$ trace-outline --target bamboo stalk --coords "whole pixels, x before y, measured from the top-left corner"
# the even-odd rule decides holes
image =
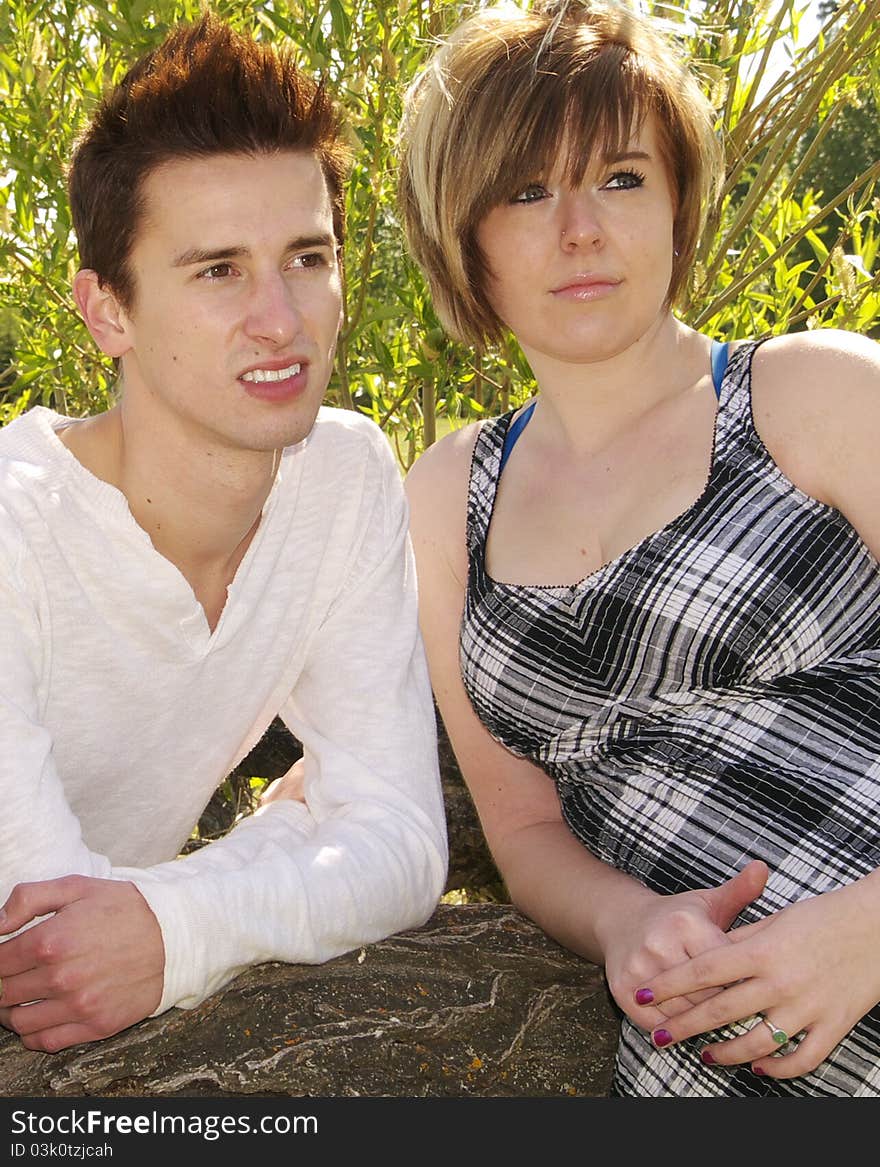
[[[783,203],[790,197],[802,175],[808,167],[817,149],[844,106],[844,102],[838,102],[823,122],[819,131],[790,178],[784,190],[778,199],[778,203]],[[762,234],[763,234],[777,212],[775,206],[766,216],[758,228],[752,233],[739,257],[739,264],[747,262],[758,245]]]
[[[880,159],[868,168],[806,224],[792,235],[770,255],[763,260],[758,266],[731,284],[705,309],[697,317],[693,325],[697,330],[709,319],[738,296],[744,289],[785,254],[810,231],[815,229],[827,216],[835,208],[857,190],[880,175]]]

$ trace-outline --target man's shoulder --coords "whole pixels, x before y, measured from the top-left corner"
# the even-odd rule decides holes
[[[52,411],[40,406],[35,406],[0,426],[0,449],[5,455],[6,449],[17,449],[23,437],[32,437],[34,433],[42,428],[41,423],[54,416]]]
[[[319,409],[311,435],[320,434],[328,435],[339,434],[350,435],[353,440],[373,442],[378,438],[384,438],[383,432],[375,422],[360,411],[336,406],[322,405]]]
[[[51,433],[56,415],[50,410],[37,407],[17,417],[0,428],[0,490],[3,502],[10,505],[19,494],[29,495],[40,490],[40,484],[50,484],[54,478],[57,468]]]
[[[60,415],[44,407],[34,407],[0,427],[0,464],[7,473],[14,468],[30,467],[32,473],[49,467],[53,460],[53,446],[52,431],[60,422]]]
[[[331,406],[322,406],[319,410],[314,424],[306,439],[298,446],[290,447],[286,453],[295,455],[300,452],[310,459],[336,467],[349,462],[353,459],[372,462],[377,460],[387,465],[393,462],[393,454],[387,436],[373,420],[359,411]]]
[[[25,532],[32,529],[33,523],[43,506],[43,501],[51,492],[50,472],[46,459],[40,456],[41,430],[33,409],[0,427],[0,555],[6,572],[10,562],[17,559],[25,541]]]

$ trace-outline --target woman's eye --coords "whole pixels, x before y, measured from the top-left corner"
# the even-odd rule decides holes
[[[606,189],[619,189],[624,190],[635,189],[642,186],[645,180],[644,174],[631,170],[614,172],[605,184]]]
[[[515,203],[525,204],[540,201],[547,196],[547,190],[539,184],[533,183],[525,187],[512,201]]]

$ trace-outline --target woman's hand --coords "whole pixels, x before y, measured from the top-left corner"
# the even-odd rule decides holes
[[[305,765],[304,758],[299,758],[286,773],[269,784],[260,796],[259,802],[261,806],[284,799],[306,802],[304,790],[305,774]]]
[[[757,859],[719,886],[666,896],[649,892],[629,902],[625,911],[616,910],[607,925],[606,935],[602,937],[606,976],[614,998],[627,1015],[642,1028],[656,1030],[676,1015],[689,1016],[694,1010],[694,1005],[720,990],[716,985],[698,985],[683,981],[683,989],[673,991],[659,975],[666,970],[687,966],[693,957],[732,944],[733,934],[726,931],[743,908],[761,895],[768,875],[767,865]],[[645,990],[656,985],[666,986],[661,998],[655,990],[652,998]]]
[[[637,998],[652,994],[653,1004],[670,1019],[653,1032],[655,1044],[663,1046],[739,1021],[749,1022],[749,1033],[706,1046],[701,1056],[707,1064],[730,1065],[751,1062],[755,1073],[783,1080],[813,1071],[852,1028],[880,999],[880,930],[876,927],[880,886],[877,873],[846,887],[795,903],[754,924],[735,929],[727,936],[728,941],[645,980],[631,997],[629,1012]],[[679,1007],[684,999],[698,1002],[684,1012]],[[795,1040],[782,1043],[783,1034]]]

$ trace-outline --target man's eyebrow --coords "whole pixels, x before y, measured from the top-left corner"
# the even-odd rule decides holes
[[[209,249],[199,248],[190,248],[176,256],[172,262],[173,267],[183,267],[200,264],[209,264],[249,257],[251,253],[248,247],[240,245]],[[335,237],[330,233],[325,232],[319,234],[296,237],[289,241],[285,249],[285,254],[311,248],[324,247],[335,249],[336,245]]]
[[[207,264],[239,258],[249,255],[249,249],[242,246],[212,249],[192,248],[186,250],[175,257],[173,261],[173,267],[183,267],[195,264]]]

